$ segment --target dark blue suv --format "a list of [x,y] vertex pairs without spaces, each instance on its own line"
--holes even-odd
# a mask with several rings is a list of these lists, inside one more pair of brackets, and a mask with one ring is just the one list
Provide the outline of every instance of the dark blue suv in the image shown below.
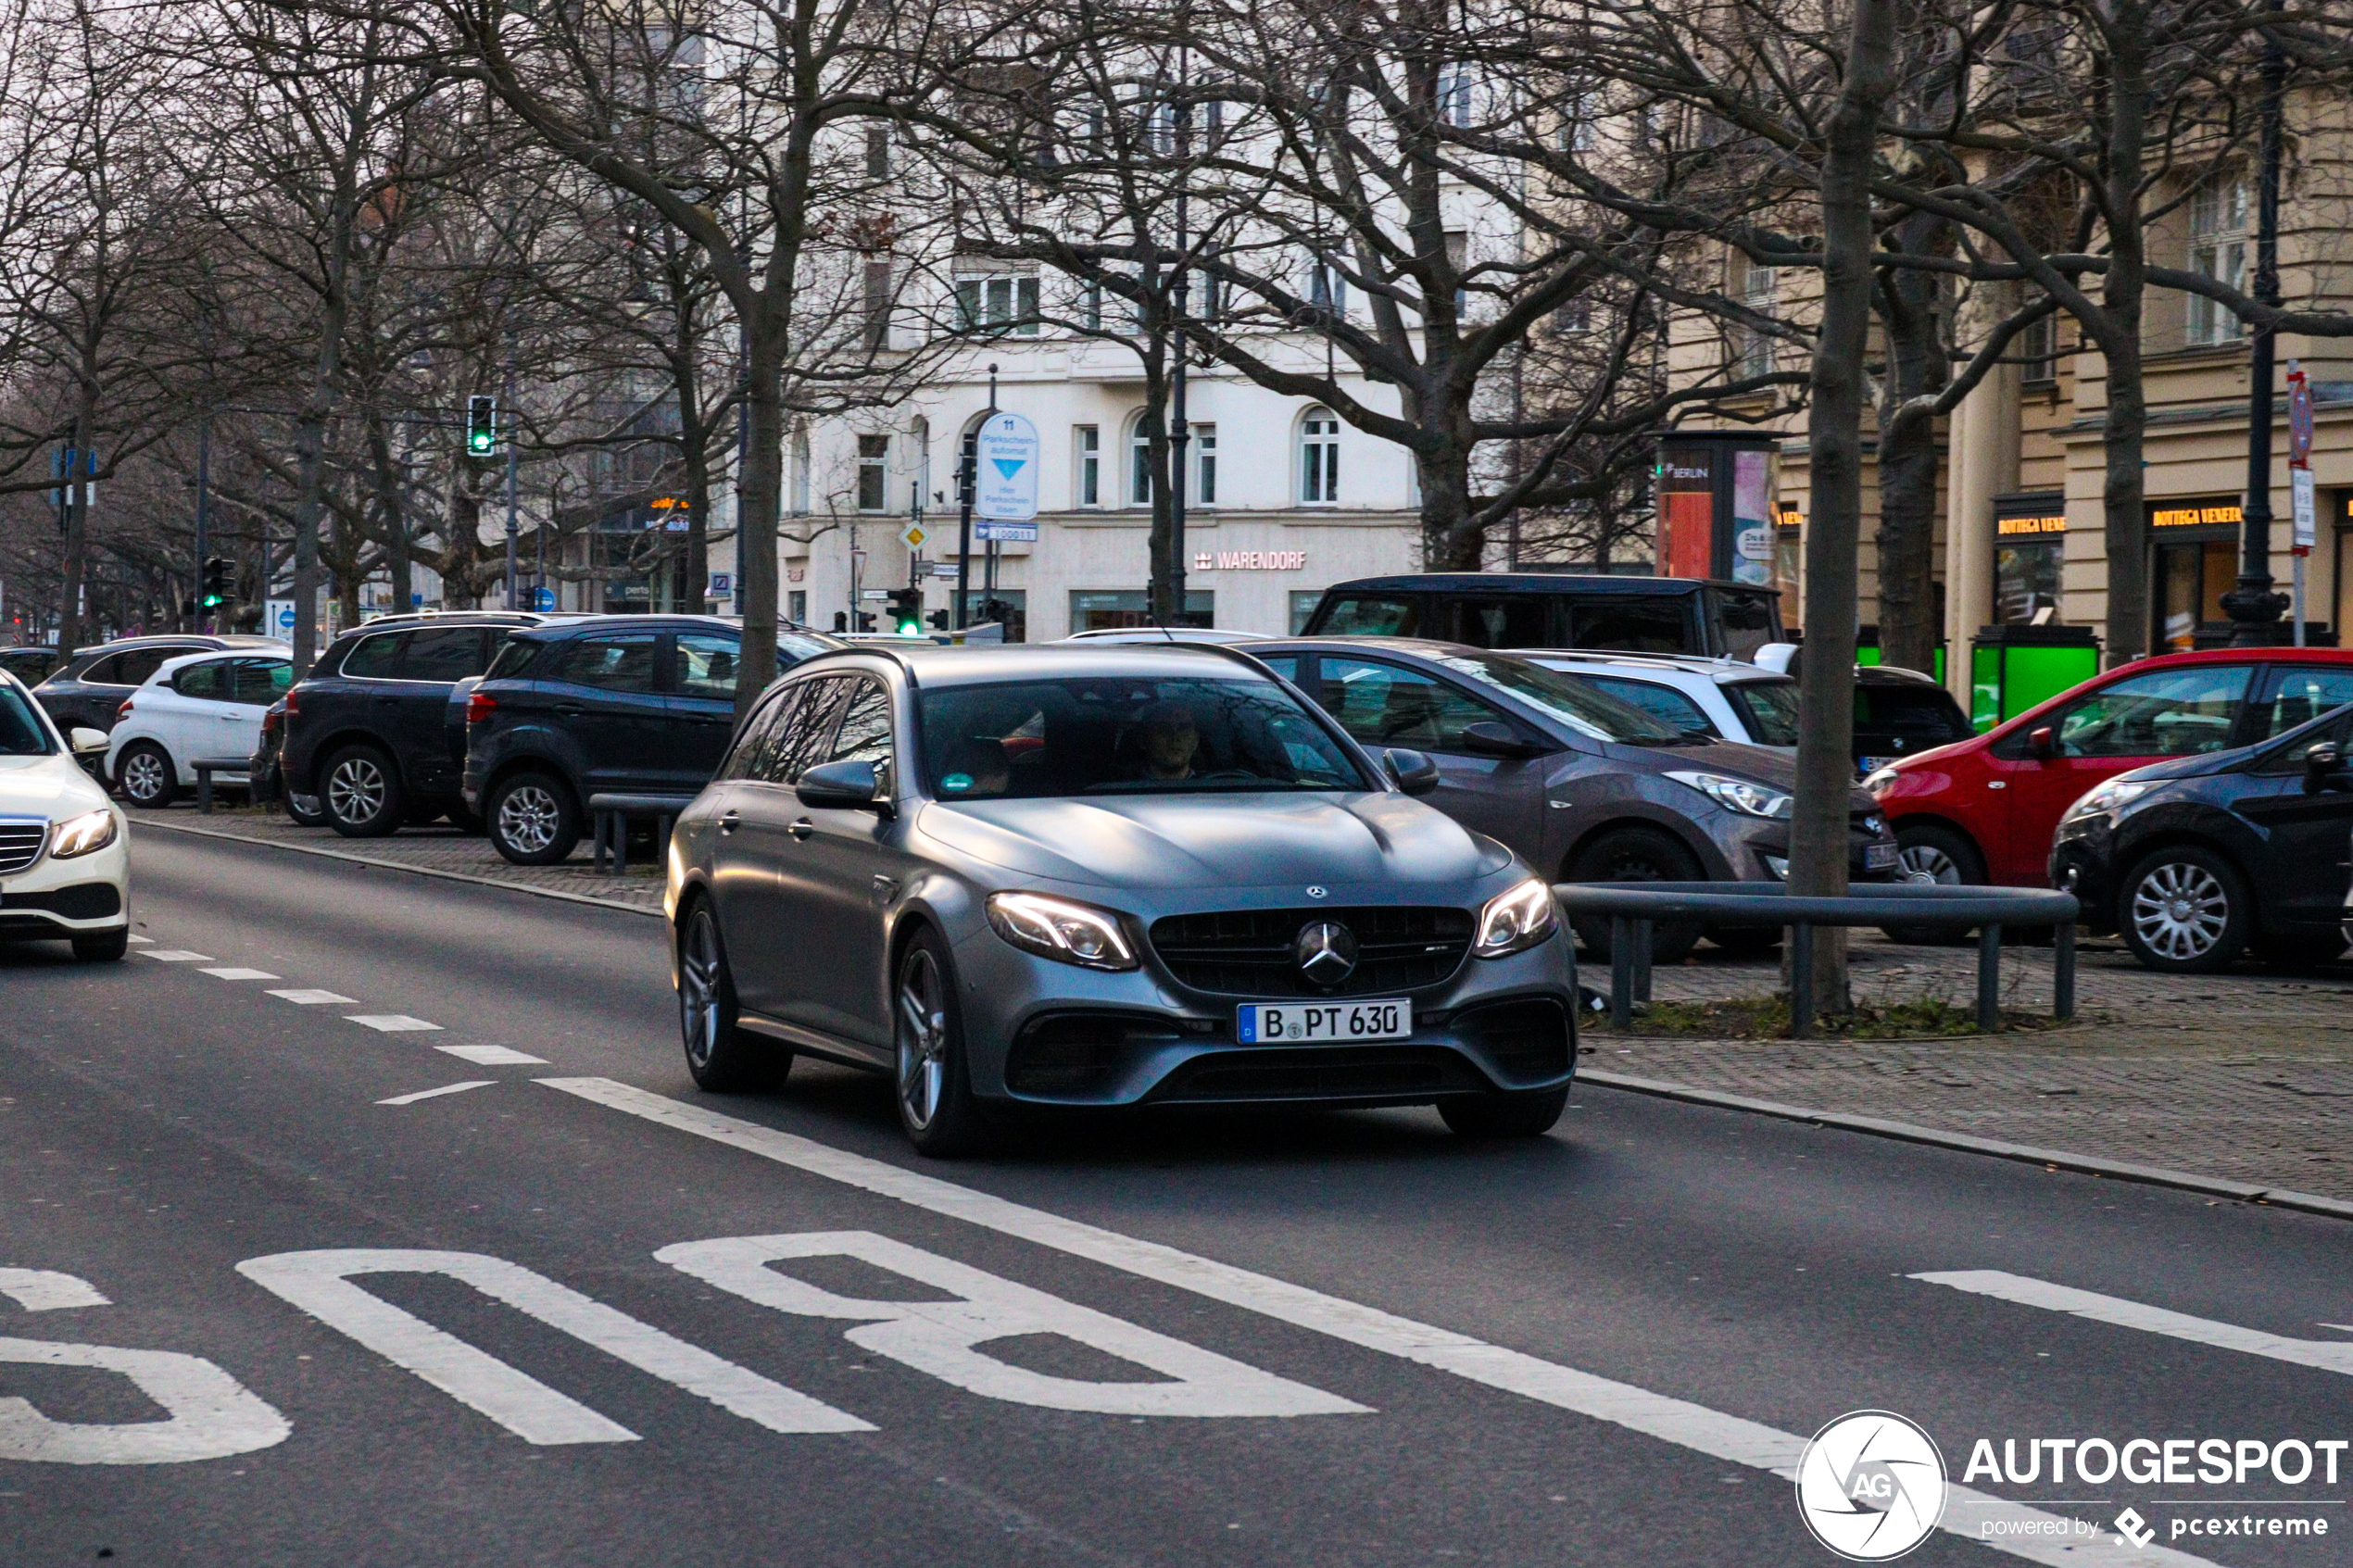
[[[712,776],[732,737],[741,634],[738,623],[716,617],[621,615],[575,619],[515,633],[468,699],[463,798],[484,817],[493,844],[511,863],[547,865],[567,859],[586,831],[589,797],[604,792],[693,797]],[[813,632],[790,627],[778,633],[778,671],[842,644]]]

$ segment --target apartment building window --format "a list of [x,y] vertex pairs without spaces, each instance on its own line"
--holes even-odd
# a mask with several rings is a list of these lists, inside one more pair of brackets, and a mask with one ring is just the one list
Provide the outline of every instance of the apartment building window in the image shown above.
[[1074,426],[1074,448],[1076,456],[1075,489],[1077,507],[1095,508],[1101,506],[1100,428],[1093,425]]
[[1473,109],[1473,78],[1466,67],[1451,67],[1441,69],[1437,84],[1437,116],[1442,123],[1455,127],[1466,127],[1471,123]]
[[1018,335],[1034,336],[1039,332],[1039,304],[1038,279],[1033,275],[958,278],[956,284],[960,330],[975,332],[1010,331]]
[[812,454],[808,426],[798,422],[793,428],[791,446],[790,510],[794,516],[807,516],[812,508]]
[[1201,506],[1214,506],[1217,500],[1217,428],[1214,422],[1194,422],[1189,425],[1195,453],[1197,480],[1195,498]]
[[1149,506],[1152,499],[1150,438],[1145,420],[1139,416],[1130,429],[1127,502],[1134,506]]
[[[1741,301],[1749,311],[1768,319],[1773,316],[1778,295],[1778,270],[1742,257]],[[1770,373],[1775,369],[1776,339],[1763,329],[1743,324],[1739,330],[1740,375],[1755,376]]]
[[865,173],[870,179],[887,179],[890,174],[889,131],[886,125],[871,125],[865,131],[864,159]]
[[876,434],[858,436],[857,508],[862,512],[882,512],[887,505],[887,478],[888,435]]
[[880,352],[888,346],[892,284],[891,266],[887,260],[874,260],[864,264],[862,281],[863,328],[865,346],[870,353]]
[[787,596],[787,619],[796,624],[804,626],[808,624],[808,590],[789,590]]
[[1319,257],[1311,257],[1309,268],[1309,302],[1315,309],[1334,317],[1344,316],[1346,307],[1346,283],[1337,263]]
[[2060,336],[2058,315],[2055,312],[2039,319],[2025,328],[2018,339],[2018,353],[2023,362],[2022,380],[2028,384],[2047,383],[2057,380]]
[[1300,500],[1304,505],[1327,505],[1338,503],[1339,420],[1329,410],[1319,406],[1308,409],[1300,426]]
[[1460,282],[1469,266],[1469,237],[1466,231],[1454,230],[1445,232],[1444,240],[1449,267],[1458,280],[1453,295],[1453,311],[1458,321],[1466,315],[1468,307],[1469,295],[1467,288]]
[[1090,282],[1084,288],[1082,298],[1082,320],[1086,331],[1098,332],[1102,330],[1103,315],[1103,291],[1100,282]]
[[[2233,178],[2204,184],[2192,197],[2189,270],[2242,291],[2246,285],[2248,207],[2246,187],[2243,180]],[[2217,301],[2195,294],[2188,298],[2188,341],[2193,345],[2218,345],[2237,341],[2243,334],[2243,325],[2235,314]]]

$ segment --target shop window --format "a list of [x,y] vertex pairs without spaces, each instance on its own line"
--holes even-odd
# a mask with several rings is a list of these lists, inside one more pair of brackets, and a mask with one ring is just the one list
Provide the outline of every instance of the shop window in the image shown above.
[[1291,635],[1303,634],[1309,619],[1323,597],[1322,590],[1295,591],[1289,593],[1289,630]]
[[[1151,619],[1147,594],[1139,590],[1114,591],[1079,591],[1070,593],[1071,632],[1139,628],[1156,624]],[[1209,590],[1187,590],[1179,625],[1206,628],[1214,625],[1214,595]]]
[[993,622],[1003,627],[1005,643],[1026,642],[1026,590],[999,587],[993,591],[982,586],[962,596],[968,601],[964,607],[966,625],[975,625]]

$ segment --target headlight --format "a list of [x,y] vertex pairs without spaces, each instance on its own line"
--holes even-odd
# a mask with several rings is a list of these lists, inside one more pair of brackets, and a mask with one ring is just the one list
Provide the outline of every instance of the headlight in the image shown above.
[[2143,796],[2155,786],[2154,783],[2117,779],[2099,784],[2074,802],[2061,821],[2070,821],[2086,816],[2108,813],[2118,809]]
[[96,851],[114,842],[118,830],[115,817],[110,810],[101,809],[56,823],[50,854],[54,859],[70,859]]
[[1788,794],[1761,784],[1720,775],[1694,771],[1672,771],[1664,775],[1702,792],[1728,809],[1754,817],[1785,820],[1792,814],[1793,797]]
[[1892,767],[1882,767],[1872,771],[1862,780],[1861,788],[1877,798],[1886,790],[1895,784],[1899,776],[1895,769]]
[[1549,885],[1532,877],[1490,900],[1482,909],[1473,952],[1478,958],[1496,958],[1524,950],[1548,939],[1558,926],[1555,900]]
[[991,895],[987,901],[987,919],[999,935],[1015,947],[1042,957],[1100,970],[1125,971],[1139,965],[1115,916],[1104,910],[1041,895],[1009,892]]

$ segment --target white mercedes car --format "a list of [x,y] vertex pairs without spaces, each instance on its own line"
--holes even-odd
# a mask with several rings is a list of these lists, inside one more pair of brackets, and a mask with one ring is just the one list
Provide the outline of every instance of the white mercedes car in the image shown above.
[[107,737],[94,730],[76,729],[69,742],[15,677],[0,671],[0,940],[68,940],[79,960],[106,962],[124,957],[129,941],[128,823],[101,785],[86,773],[80,758],[104,753]]

